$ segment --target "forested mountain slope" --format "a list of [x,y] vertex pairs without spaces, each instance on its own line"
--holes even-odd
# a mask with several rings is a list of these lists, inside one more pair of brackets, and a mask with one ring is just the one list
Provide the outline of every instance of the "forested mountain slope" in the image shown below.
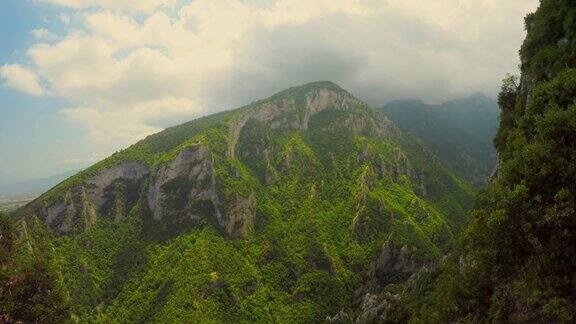
[[70,178],[20,210],[15,223],[6,220],[1,243],[8,247],[0,257],[2,279],[0,314],[12,320],[56,322],[68,319],[110,322],[204,322],[209,321],[316,322],[343,309],[351,309],[364,293],[394,282],[401,282],[422,268],[435,264],[448,251],[465,223],[473,194],[469,187],[441,165],[432,153],[386,118],[331,82],[318,82],[288,90],[242,108],[202,118],[158,133]]
[[488,190],[477,199],[472,222],[460,241],[456,250],[439,270],[423,271],[399,287],[389,286],[377,295],[372,296],[373,302],[363,305],[361,316],[380,321],[394,321],[475,323],[479,322],[502,323],[575,323],[576,317],[576,2],[571,0],[542,0],[538,10],[526,18],[527,37],[520,51],[522,65],[520,78],[508,77],[504,82],[499,98],[502,114],[500,128],[495,141],[500,158],[499,170]]
[[437,105],[430,105],[418,100],[400,100],[391,102],[379,109],[401,129],[414,135],[428,147],[452,170],[459,176],[467,180],[476,186],[485,186],[497,163],[496,150],[493,143],[498,126],[499,110],[497,102],[481,94],[477,94],[468,98],[456,100]]

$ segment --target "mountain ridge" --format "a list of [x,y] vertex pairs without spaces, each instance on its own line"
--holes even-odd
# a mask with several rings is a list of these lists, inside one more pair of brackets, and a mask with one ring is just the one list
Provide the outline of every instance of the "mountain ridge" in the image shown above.
[[[288,129],[305,130],[308,126],[311,116],[319,113],[328,108],[338,107],[335,109],[351,112],[360,112],[365,115],[376,119],[382,124],[360,125],[353,125],[354,122],[364,123],[362,120],[349,119],[351,125],[345,125],[351,127],[356,127],[358,132],[376,132],[380,136],[384,128],[392,124],[371,110],[366,105],[332,82],[321,81],[307,84],[280,92],[266,99],[260,100],[252,104],[233,110],[226,111],[215,116],[224,116],[219,127],[227,126],[229,130],[228,139],[221,140],[217,149],[222,153],[226,152],[225,157],[236,159],[236,147],[240,133],[250,119],[268,124],[271,129]],[[37,201],[43,201],[55,192],[59,193],[67,187],[73,186],[75,182],[83,181],[103,169],[108,171],[101,177],[106,178],[102,184],[98,179],[87,180],[94,186],[99,187],[94,197],[103,195],[100,193],[116,179],[127,178],[133,180],[139,180],[150,172],[150,167],[160,166],[172,158],[186,159],[186,155],[192,153],[186,150],[193,146],[205,150],[200,142],[208,138],[185,139],[169,152],[162,152],[155,163],[151,163],[150,156],[144,157],[127,157],[126,161],[133,160],[124,166],[119,165],[123,155],[132,148],[145,150],[148,145],[147,140],[156,136],[152,135],[128,149],[115,154],[110,158],[99,162],[92,167],[74,177],[67,180],[52,190],[38,198]],[[61,212],[63,204],[49,207],[41,213],[48,223],[52,223],[54,217],[53,213]],[[88,219],[81,220],[84,223],[95,223],[95,210],[88,210]],[[185,127],[190,123],[186,123],[166,130],[166,132]],[[77,197],[87,194],[84,192],[68,193]],[[217,198],[212,197],[212,201],[216,204]],[[68,232],[64,226],[61,232]],[[31,207],[26,205],[25,211]],[[80,209],[89,207],[83,205]],[[207,116],[207,120],[214,116]]]
[[497,103],[484,95],[476,94],[467,98],[454,100],[442,104],[434,105],[427,104],[422,101],[413,99],[392,101],[380,109],[383,113],[402,129],[416,136],[432,150],[444,163],[461,177],[467,180],[477,187],[485,187],[496,165],[497,160],[495,146],[491,143],[495,137],[499,114],[499,109]]
[[[43,268],[41,283],[60,298],[58,307],[40,308],[44,314],[98,321],[169,321],[175,317],[192,322],[215,320],[227,322],[236,321],[318,321],[354,304],[354,290],[361,295],[391,282],[402,282],[420,268],[437,262],[451,248],[459,232],[465,227],[473,193],[470,187],[438,162],[433,153],[382,115],[333,83],[321,82],[292,88],[238,109],[204,117],[147,137],[61,183],[19,211],[18,239],[10,268],[33,277]],[[15,313],[38,318],[14,292]],[[28,285],[41,301],[44,295],[33,282]],[[32,269],[27,268],[30,262],[41,262]]]

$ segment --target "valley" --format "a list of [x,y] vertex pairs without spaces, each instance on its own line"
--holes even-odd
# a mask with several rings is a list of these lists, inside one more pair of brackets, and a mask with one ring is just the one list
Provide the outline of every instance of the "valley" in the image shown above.
[[6,213],[15,211],[28,203],[34,199],[32,198],[19,198],[17,199],[0,199],[0,212],[4,212]]

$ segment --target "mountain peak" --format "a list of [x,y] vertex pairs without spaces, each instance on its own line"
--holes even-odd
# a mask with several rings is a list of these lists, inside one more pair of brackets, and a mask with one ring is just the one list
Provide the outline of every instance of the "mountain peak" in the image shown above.
[[351,96],[348,92],[333,82],[329,81],[317,81],[297,86],[291,87],[274,95],[266,100],[283,99],[291,98],[292,99],[301,99],[310,93],[315,91],[326,90],[338,93],[346,94]]
[[[256,102],[242,110],[230,121],[230,137],[229,156],[235,156],[236,143],[245,125],[251,120],[262,123],[271,129],[279,129],[304,130],[308,129],[310,121],[317,114],[328,111],[352,112],[363,111],[368,111],[366,104],[332,82],[326,81],[321,81],[290,88],[261,101]],[[386,120],[378,124],[387,124]]]
[[292,90],[315,90],[324,89],[337,91],[341,91],[345,92],[345,90],[337,84],[331,81],[316,81],[297,86],[292,87],[287,90],[287,91]]
[[[346,111],[352,111],[358,109],[366,108],[367,105],[333,82],[327,81],[319,81],[293,87],[275,94],[265,99],[255,102],[241,110],[240,119],[255,118],[267,122],[273,122],[273,124],[277,124],[279,118],[289,117],[292,128],[305,128],[309,118],[313,115],[328,109],[332,109]],[[295,125],[294,113],[297,113],[297,119],[301,119],[299,125]],[[274,129],[280,125],[272,125]]]
[[[15,264],[20,265],[31,258],[46,255],[62,266],[45,268],[60,271],[47,278],[64,278],[64,283],[48,286],[62,288],[55,296],[80,296],[70,299],[72,309],[80,309],[79,320],[92,318],[92,310],[102,304],[102,322],[129,321],[161,322],[175,318],[184,318],[192,322],[269,322],[271,317],[259,317],[262,309],[268,309],[268,299],[259,297],[262,293],[274,296],[301,296],[306,299],[278,298],[274,311],[281,310],[286,321],[321,322],[329,312],[302,312],[302,301],[313,310],[329,303],[339,308],[347,307],[348,295],[366,286],[357,279],[368,274],[370,282],[379,283],[379,273],[387,267],[382,257],[402,250],[403,259],[415,261],[395,269],[401,278],[413,276],[418,269],[442,254],[466,219],[466,213],[452,212],[466,209],[471,197],[467,188],[439,164],[425,148],[411,136],[405,136],[385,117],[331,82],[315,82],[294,88],[242,108],[211,116],[165,130],[114,155],[67,180],[19,211],[22,225],[33,244]],[[133,300],[142,301],[142,307],[135,310]],[[350,274],[341,279],[340,272]],[[276,284],[288,280],[290,285]],[[44,253],[46,246],[55,248]]]

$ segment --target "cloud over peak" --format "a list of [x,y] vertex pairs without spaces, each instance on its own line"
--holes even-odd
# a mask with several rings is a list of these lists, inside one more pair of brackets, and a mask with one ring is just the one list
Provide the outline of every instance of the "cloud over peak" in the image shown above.
[[34,96],[42,96],[46,94],[45,90],[43,88],[40,84],[38,78],[34,72],[18,64],[8,64],[0,67],[0,77],[5,80],[5,84],[11,88]]
[[317,80],[334,80],[376,106],[392,99],[416,97],[433,102],[479,91],[494,93],[501,78],[517,65],[517,48],[523,38],[522,17],[536,7],[538,0],[445,0],[431,1],[409,0],[208,0],[181,1],[165,0],[41,0],[74,11],[74,23],[63,13],[67,31],[57,37],[49,37],[38,28],[39,42],[26,51],[31,66],[10,65],[2,68],[2,74],[9,86],[34,95],[46,94],[39,80],[48,85],[52,94],[75,104],[62,110],[62,115],[86,127],[92,139],[125,145],[168,125],[212,112],[235,107],[294,85]]

